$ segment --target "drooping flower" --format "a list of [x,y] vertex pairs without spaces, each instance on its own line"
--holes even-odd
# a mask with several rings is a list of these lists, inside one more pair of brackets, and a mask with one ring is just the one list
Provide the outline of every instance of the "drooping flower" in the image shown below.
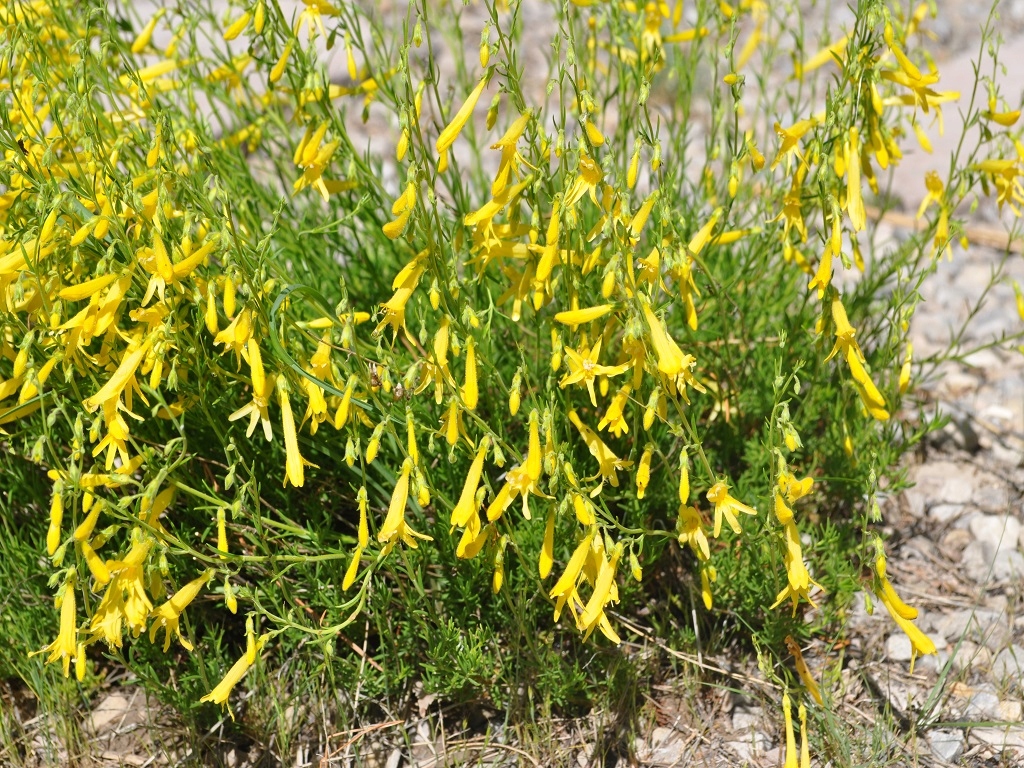
[[618,487],[617,470],[628,468],[632,463],[628,461],[621,460],[601,439],[593,430],[581,421],[575,409],[569,411],[569,419],[577,429],[584,440],[591,454],[598,461],[600,477],[607,479],[614,487]]
[[403,463],[402,470],[394,488],[387,515],[377,537],[379,542],[386,545],[384,552],[388,554],[400,539],[411,548],[417,548],[416,538],[431,541],[432,537],[417,532],[407,525],[405,518],[405,513],[409,495],[410,479],[413,469],[413,462],[407,458]]
[[238,659],[212,691],[200,698],[200,702],[211,702],[221,705],[227,705],[230,694],[234,687],[245,675],[251,667],[260,653],[266,645],[270,638],[270,634],[264,634],[254,642],[251,648],[247,648],[246,653]]
[[177,637],[182,646],[191,652],[194,648],[189,641],[181,635],[179,624],[181,614],[213,576],[215,572],[211,569],[206,571],[200,576],[188,583],[180,589],[165,603],[152,611],[153,622],[150,628],[150,641],[155,642],[158,631],[164,629],[164,638],[163,651],[167,652],[169,648],[172,634]]
[[911,672],[917,655],[935,654],[937,650],[933,641],[912,623],[917,617],[918,611],[905,603],[894,590],[886,574],[886,561],[884,553],[880,551],[875,562],[875,569],[877,577],[875,592],[895,622],[907,635],[912,645]]
[[696,556],[701,560],[707,561],[710,557],[709,543],[705,532],[700,514],[694,506],[680,504],[677,525],[679,545],[688,545]]
[[435,146],[439,156],[444,164],[448,151],[471,116],[481,95],[489,80],[490,70],[488,70],[471,92],[456,114],[438,137]]
[[76,600],[74,591],[76,580],[73,567],[69,572],[57,600],[57,604],[60,609],[60,618],[58,634],[57,638],[43,649],[33,653],[43,653],[48,651],[47,663],[62,661],[65,678],[69,676],[71,660],[76,659],[82,651],[77,641],[77,627]]
[[714,537],[719,538],[723,517],[727,520],[734,533],[739,534],[741,529],[735,513],[740,512],[746,514],[756,516],[757,510],[739,501],[728,493],[728,486],[723,482],[716,482],[707,493],[707,500],[714,504]]

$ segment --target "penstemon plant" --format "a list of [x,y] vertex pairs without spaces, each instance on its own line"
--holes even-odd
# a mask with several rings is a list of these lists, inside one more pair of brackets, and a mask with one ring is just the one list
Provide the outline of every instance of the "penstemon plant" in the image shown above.
[[[437,562],[458,575],[483,562],[494,594],[513,590],[546,607],[541,632],[560,624],[588,642],[620,644],[631,599],[671,553],[687,565],[704,608],[779,617],[794,633],[841,582],[804,551],[825,517],[859,530],[852,560],[871,566],[855,573],[910,637],[914,656],[936,651],[887,578],[876,497],[899,484],[898,457],[938,422],[916,427],[905,399],[916,379],[907,332],[920,283],[964,233],[956,211],[982,187],[1019,218],[1024,160],[1016,111],[987,80],[986,104],[976,90],[964,122],[984,129],[947,172],[922,179],[921,233],[890,252],[873,247],[884,178],[911,139],[927,152],[952,95],[918,42],[933,10],[924,2],[910,12],[867,0],[813,52],[801,30],[789,36],[793,3],[571,2],[542,7],[485,0],[478,46],[450,4],[412,3],[400,19],[310,0],[295,8],[277,2],[168,4],[145,20],[125,6],[15,0],[0,11],[0,305],[0,418],[9,462],[31,461],[53,488],[45,542],[60,623],[56,639],[39,652],[83,679],[99,644],[115,651],[140,636],[193,651],[203,627],[182,631],[187,609],[199,602],[246,614],[246,651],[202,700],[221,704],[275,637],[308,636],[328,647],[396,581],[416,585]],[[539,12],[552,18],[546,80],[524,66]],[[821,694],[801,661],[798,678],[820,705]],[[323,592],[297,589],[313,573]],[[368,144],[366,122],[387,127]],[[782,699],[792,742],[789,693]]]

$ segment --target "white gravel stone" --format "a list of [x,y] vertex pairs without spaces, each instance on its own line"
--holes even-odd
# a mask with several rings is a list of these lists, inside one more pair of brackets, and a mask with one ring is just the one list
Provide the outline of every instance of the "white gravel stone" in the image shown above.
[[1024,678],[1024,647],[1015,644],[997,653],[991,664],[991,677],[996,683],[1009,682],[1015,682],[1018,686]]
[[998,719],[1008,722],[1018,722],[1024,719],[1024,704],[1019,701],[1001,701],[998,706]]
[[1004,581],[1024,575],[1024,555],[1015,549],[997,549],[987,542],[975,541],[964,547],[961,560],[965,575],[981,585],[991,581]]
[[732,716],[732,726],[734,731],[738,733],[745,733],[750,731],[760,724],[763,718],[763,714],[760,708],[753,708],[737,707]]
[[971,517],[969,524],[969,530],[977,540],[992,547],[994,552],[1014,549],[1022,532],[1021,522],[1013,515],[996,515],[978,514]]
[[964,750],[966,740],[962,730],[936,730],[928,734],[928,741],[933,753],[940,759],[946,762],[951,762],[957,759]]
[[[1024,727],[1019,726],[1003,727],[993,727],[975,728],[970,731],[972,739],[996,748],[999,751],[1010,751],[1016,753],[1018,759],[1024,755]],[[1003,765],[1020,765],[1020,762],[1008,762]]]
[[912,654],[912,645],[910,639],[903,633],[891,635],[886,642],[886,654],[889,660],[902,662],[911,660]]
[[960,504],[953,504],[944,503],[931,506],[928,510],[928,518],[933,521],[940,524],[945,524],[954,521],[962,515],[965,509],[964,505]]
[[999,719],[999,706],[1000,702],[998,696],[991,692],[986,690],[982,690],[973,694],[968,701],[966,709],[966,715],[970,718],[980,720],[990,720]]
[[758,731],[754,731],[746,739],[725,742],[724,746],[735,754],[742,763],[759,763],[770,745],[767,735]]

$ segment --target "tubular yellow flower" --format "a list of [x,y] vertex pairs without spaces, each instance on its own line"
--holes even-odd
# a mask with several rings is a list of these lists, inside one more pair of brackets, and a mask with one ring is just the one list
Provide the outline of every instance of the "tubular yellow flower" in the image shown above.
[[812,697],[820,706],[824,705],[819,686],[810,671],[804,659],[799,645],[791,635],[787,635],[785,639],[785,643],[788,649],[794,658],[794,662],[798,675]]
[[713,606],[713,598],[711,590],[711,584],[717,580],[717,571],[713,566],[707,565],[700,569],[701,588],[702,600],[707,610],[711,610]]
[[157,23],[164,14],[167,9],[161,8],[153,15],[135,39],[132,44],[130,49],[133,54],[140,54],[149,44]]
[[237,19],[226,28],[223,33],[223,39],[227,41],[233,40],[239,36],[248,25],[251,18],[251,12],[246,11]]
[[658,370],[667,376],[674,377],[693,367],[695,360],[692,355],[684,355],[676,343],[667,332],[663,324],[657,317],[647,302],[642,300],[641,307],[650,330],[651,341],[658,359]]
[[555,315],[554,320],[559,323],[570,326],[575,331],[579,325],[591,322],[607,315],[615,308],[615,304],[603,304],[597,306],[560,312]]
[[52,557],[56,551],[60,543],[61,531],[61,525],[64,511],[63,500],[63,483],[59,481],[54,483],[52,494],[48,528],[46,541],[47,543],[47,554]]
[[109,570],[104,562],[95,551],[91,544],[87,541],[79,541],[78,545],[85,559],[90,572],[98,585],[105,585],[110,581],[111,577]]
[[723,212],[722,208],[717,208],[712,214],[708,221],[695,233],[688,244],[687,248],[691,255],[699,255],[710,239],[712,232]]
[[291,405],[284,378],[280,377],[277,386],[279,403],[282,413],[282,425],[285,443],[286,455],[286,467],[285,486],[289,483],[296,487],[302,487],[304,483],[304,461],[299,452],[296,430]]
[[884,399],[875,385],[856,352],[851,349],[846,356],[857,390],[866,409],[870,415],[881,421],[888,420],[890,416]]
[[710,557],[710,550],[708,540],[703,528],[701,517],[695,507],[688,505],[680,505],[677,524],[679,545],[687,544],[700,560],[707,561]]
[[55,640],[36,653],[50,652],[46,663],[62,661],[65,678],[69,676],[71,660],[77,658],[78,652],[76,617],[76,600],[74,591],[76,579],[73,567],[69,573],[59,597],[60,617],[58,636]]
[[621,542],[614,547],[611,559],[602,558],[592,594],[579,618],[579,626],[590,630],[596,623],[599,617],[604,611],[604,606],[608,602],[618,563],[623,551],[623,547]]
[[83,511],[88,513],[86,517],[76,528],[73,535],[75,541],[80,542],[90,537],[98,520],[99,515],[104,506],[103,501],[96,501],[92,494],[86,493],[82,503]]
[[576,583],[585,562],[596,532],[592,529],[579,544],[570,558],[563,573],[549,593],[550,598],[562,597],[575,588]]
[[875,562],[878,579],[875,592],[895,622],[907,635],[912,645],[911,672],[917,655],[935,654],[937,650],[933,641],[911,622],[918,614],[917,610],[905,604],[899,597],[891,585],[886,575],[886,564],[884,554],[879,554]]
[[572,499],[575,515],[580,524],[586,526],[592,525],[596,522],[596,518],[592,502],[581,494],[573,493]]
[[981,113],[983,118],[994,122],[1004,127],[1012,127],[1020,117],[1022,110],[1016,110],[1009,112],[997,113],[990,110]]
[[643,500],[650,478],[650,466],[653,453],[654,445],[648,442],[641,457],[636,474],[637,498]]
[[231,692],[234,687],[244,676],[255,661],[255,657],[260,653],[270,639],[269,634],[264,634],[255,643],[255,652],[251,654],[249,650],[236,662],[212,691],[201,698],[200,702],[211,702],[221,705],[226,705]]
[[409,482],[413,467],[411,460],[405,459],[400,475],[393,492],[385,520],[378,534],[378,542],[383,543],[388,543],[395,537],[403,521],[409,493]]
[[471,517],[476,514],[479,508],[476,497],[484,462],[490,443],[488,436],[484,436],[481,440],[479,449],[471,465],[459,500],[452,512],[451,519],[452,526],[465,527],[469,522]]
[[284,47],[279,59],[271,70],[269,76],[269,83],[276,83],[282,76],[286,67],[294,45],[294,41],[289,41]]
[[794,150],[799,154],[798,144],[800,139],[812,128],[816,125],[816,119],[812,117],[798,122],[788,128],[783,128],[777,121],[774,125],[775,131],[781,140],[781,144],[777,153],[770,166],[772,171],[784,157]]
[[690,486],[688,466],[688,458],[685,449],[680,451],[680,482],[678,492],[680,503],[684,506],[689,503],[690,490]]
[[848,175],[847,198],[847,210],[855,232],[863,230],[866,225],[866,214],[861,192],[860,171],[861,173],[860,144],[857,127],[853,125],[849,131],[849,135],[847,147],[847,167]]
[[135,373],[149,349],[149,341],[141,342],[136,338],[132,340],[129,344],[119,366],[99,391],[82,402],[88,411],[93,412],[109,400],[114,400],[118,398],[124,389],[134,377]]
[[353,554],[352,558],[344,576],[342,583],[342,590],[347,591],[353,584],[358,573],[359,566],[361,562],[361,556],[363,551],[362,547],[357,546]]
[[608,480],[614,487],[618,487],[617,470],[629,467],[631,462],[620,460],[593,430],[583,423],[574,409],[569,411],[569,418],[583,438],[591,454],[599,462],[599,473],[602,478]]
[[467,344],[465,382],[461,392],[462,401],[466,408],[470,410],[475,410],[478,402],[477,369],[475,349],[475,340],[471,337],[467,339]]
[[599,423],[597,430],[601,431],[607,427],[616,437],[620,437],[623,433],[628,433],[629,429],[625,416],[625,409],[631,390],[631,386],[627,384],[620,388],[610,402],[604,416]]
[[165,630],[163,650],[166,653],[170,645],[172,633],[176,636],[181,645],[189,651],[193,650],[193,646],[186,638],[182,637],[179,626],[180,615],[212,577],[214,573],[213,569],[205,571],[202,575],[188,583],[176,592],[167,602],[152,611],[153,623],[150,628],[150,641],[155,642],[157,634],[160,629]]
[[806,708],[802,702],[798,708],[798,712],[800,724],[800,735],[801,739],[800,754],[800,768],[810,768],[810,763],[809,746],[807,736],[807,717]]
[[719,538],[723,517],[727,520],[733,532],[737,534],[742,533],[735,513],[740,512],[750,515],[757,516],[757,510],[740,502],[728,493],[728,486],[723,482],[716,482],[707,493],[707,499],[714,504],[715,518],[713,536]]
[[436,141],[436,149],[439,156],[444,156],[450,148],[471,116],[482,93],[488,82],[490,73],[488,71],[469,95],[466,100],[448,125],[443,130]]
[[393,283],[394,294],[391,299],[381,305],[384,315],[382,322],[378,325],[376,330],[379,334],[385,325],[390,325],[396,337],[400,330],[405,330],[405,309],[407,304],[416,288],[425,268],[421,258],[418,256],[401,270]]
[[787,691],[783,696],[783,711],[785,723],[786,744],[784,768],[798,768],[798,762],[797,751],[792,719],[791,704],[790,698]]
[[807,286],[809,290],[816,288],[819,300],[824,298],[825,290],[831,283],[832,274],[833,250],[832,240],[826,242],[817,270]]
[[545,532],[538,562],[539,574],[542,579],[546,579],[550,573],[553,565],[554,532],[555,518],[554,509],[551,509],[548,514],[545,526]]

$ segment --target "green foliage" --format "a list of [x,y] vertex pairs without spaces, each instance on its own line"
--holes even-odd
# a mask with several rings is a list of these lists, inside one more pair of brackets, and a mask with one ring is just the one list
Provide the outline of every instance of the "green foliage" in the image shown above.
[[[0,130],[0,407],[5,485],[2,576],[24,580],[24,610],[0,616],[15,643],[0,650],[0,669],[41,690],[85,691],[111,663],[126,666],[198,733],[221,717],[211,702],[239,711],[238,735],[271,732],[285,752],[310,698],[332,700],[340,729],[373,708],[402,709],[417,689],[469,710],[480,702],[523,717],[604,706],[631,724],[641,706],[644,665],[621,640],[646,631],[664,643],[767,648],[782,675],[785,640],[833,630],[854,591],[871,587],[892,605],[877,536],[877,499],[902,487],[899,459],[939,422],[915,423],[908,329],[921,283],[961,229],[952,216],[977,181],[1014,207],[1024,158],[1009,159],[1014,119],[996,90],[966,118],[987,128],[946,180],[928,177],[927,227],[896,250],[880,251],[864,198],[887,204],[876,177],[899,158],[900,146],[949,100],[915,48],[928,9],[906,16],[877,2],[860,3],[851,29],[829,31],[818,54],[802,26],[789,35],[795,5],[700,3],[696,5],[557,4],[547,73],[533,72],[534,9],[488,2],[475,10],[413,2],[402,19],[310,3],[293,19],[275,2],[255,0],[221,17],[208,2],[166,7],[146,25],[125,8],[19,2],[2,12]],[[229,698],[248,670],[245,685],[265,710]],[[323,46],[345,65],[341,85],[322,59]],[[59,666],[84,684],[50,681]],[[467,33],[473,18],[484,26],[481,46]],[[24,658],[34,648],[56,667]]]

